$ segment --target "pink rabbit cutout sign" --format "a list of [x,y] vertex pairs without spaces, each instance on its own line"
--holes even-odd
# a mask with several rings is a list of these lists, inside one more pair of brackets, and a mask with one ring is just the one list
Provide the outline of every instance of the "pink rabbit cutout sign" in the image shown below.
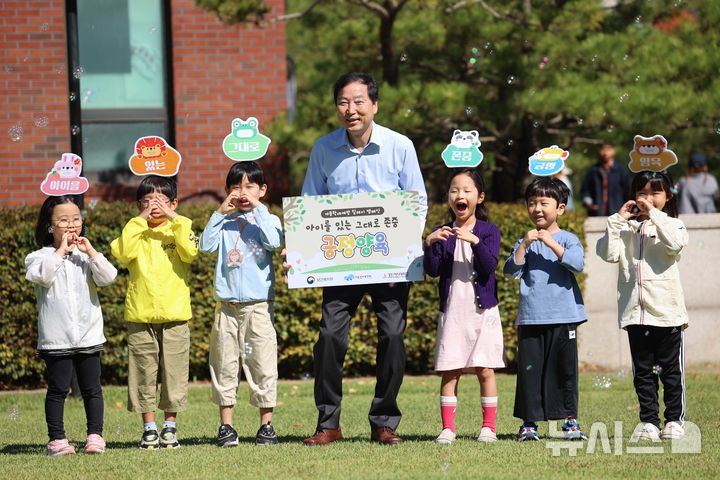
[[82,161],[81,157],[73,153],[63,153],[61,159],[55,163],[52,170],[47,174],[45,179],[41,184],[40,188],[43,193],[50,196],[75,195],[79,195],[85,193],[89,187],[89,183],[87,179],[81,176],[82,168]]

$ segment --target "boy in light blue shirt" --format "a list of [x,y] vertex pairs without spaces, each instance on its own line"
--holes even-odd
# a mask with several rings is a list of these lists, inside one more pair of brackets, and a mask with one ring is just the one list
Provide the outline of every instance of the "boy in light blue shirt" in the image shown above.
[[585,439],[577,421],[578,401],[578,361],[576,337],[577,326],[587,320],[582,297],[575,275],[584,269],[584,249],[578,237],[559,228],[556,218],[564,213],[569,191],[562,181],[548,177],[539,177],[526,188],[525,195],[529,216],[537,228],[527,232],[523,238],[517,241],[503,268],[504,274],[520,279],[520,304],[516,323],[518,339],[518,369],[514,416],[524,420],[517,437],[519,441],[538,440],[537,421],[564,419],[563,432],[566,439]]
[[218,251],[215,280],[215,295],[218,302],[211,334],[210,355],[210,367],[213,403],[219,404],[221,425],[219,429],[217,443],[220,447],[238,446],[238,434],[231,424],[241,366],[248,383],[250,392],[250,404],[260,409],[260,427],[256,436],[256,444],[270,445],[278,443],[272,424],[273,409],[276,405],[277,377],[277,340],[273,323],[274,273],[271,253],[282,243],[282,229],[280,219],[269,213],[267,207],[260,202],[267,190],[262,170],[256,162],[239,162],[232,165],[226,179],[226,198],[210,218],[200,240],[200,250],[205,253]]

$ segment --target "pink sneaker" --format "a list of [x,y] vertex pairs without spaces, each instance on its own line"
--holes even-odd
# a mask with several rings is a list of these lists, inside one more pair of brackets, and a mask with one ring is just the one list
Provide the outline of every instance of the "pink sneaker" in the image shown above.
[[57,456],[67,455],[76,453],[75,448],[69,444],[68,440],[66,439],[52,440],[47,444],[45,454],[52,457]]
[[106,443],[103,438],[99,435],[94,433],[88,435],[84,449],[85,454],[100,454],[105,452]]

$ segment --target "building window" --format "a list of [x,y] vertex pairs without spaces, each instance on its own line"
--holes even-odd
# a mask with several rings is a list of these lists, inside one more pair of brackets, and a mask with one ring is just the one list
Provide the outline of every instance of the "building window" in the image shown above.
[[168,3],[162,0],[69,0],[68,5],[69,15],[74,15],[74,22],[68,22],[69,38],[71,117],[74,149],[82,151],[84,174],[101,183],[126,183],[133,178],[127,165],[137,137],[152,135],[162,136],[174,143],[173,138],[168,63]]

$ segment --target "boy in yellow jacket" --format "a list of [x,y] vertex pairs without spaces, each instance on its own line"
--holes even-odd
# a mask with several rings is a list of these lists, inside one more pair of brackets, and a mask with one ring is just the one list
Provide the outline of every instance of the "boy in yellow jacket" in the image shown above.
[[[189,355],[190,338],[188,322],[192,316],[188,278],[191,263],[198,253],[197,239],[191,230],[192,221],[174,212],[178,204],[176,182],[170,178],[149,175],[138,185],[137,200],[140,214],[129,221],[123,229],[121,236],[111,243],[111,254],[129,270],[129,281],[125,307],[125,318],[128,324],[129,367],[128,380],[128,411],[141,412],[144,428],[140,449],[179,448],[176,425],[177,413],[186,409],[188,397]],[[164,424],[160,435],[155,422],[156,398],[158,369],[161,383],[159,408],[164,411]]]

